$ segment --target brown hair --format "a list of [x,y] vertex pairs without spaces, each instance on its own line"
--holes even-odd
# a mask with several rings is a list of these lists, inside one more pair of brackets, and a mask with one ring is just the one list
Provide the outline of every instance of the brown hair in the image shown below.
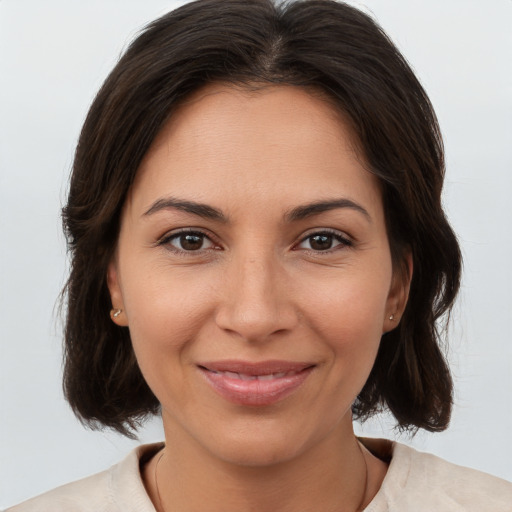
[[414,270],[408,304],[398,328],[383,336],[377,358],[368,380],[353,406],[355,416],[364,419],[387,406],[401,428],[422,428],[433,431],[442,430],[448,425],[452,403],[452,379],[440,347],[440,336],[435,322],[450,310],[460,285],[461,257],[458,244],[441,207],[441,192],[444,175],[443,147],[437,121],[428,97],[403,57],[374,20],[357,9],[333,0],[307,0],[275,4],[270,0],[200,0],[183,6],[151,23],[129,47],[103,85],[91,107],[79,138],[72,172],[68,202],[62,213],[71,255],[71,273],[65,290],[68,302],[65,335],[64,392],[76,415],[91,427],[108,426],[130,436],[144,418],[159,411],[159,403],[143,379],[132,349],[128,329],[115,326],[108,317],[111,306],[105,275],[117,243],[121,209],[141,161],[162,126],[185,97],[207,83],[219,81],[240,85],[265,84],[286,84],[320,90],[332,100],[350,121],[370,171],[380,178],[391,250],[395,265],[403,268],[405,249],[412,253]]

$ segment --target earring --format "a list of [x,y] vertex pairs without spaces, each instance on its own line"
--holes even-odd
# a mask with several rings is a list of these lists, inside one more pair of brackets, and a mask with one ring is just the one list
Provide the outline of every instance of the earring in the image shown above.
[[122,313],[122,309],[113,309],[112,308],[111,313],[112,318],[116,318]]
[[394,314],[392,314],[389,316],[389,320],[392,321],[394,320]]

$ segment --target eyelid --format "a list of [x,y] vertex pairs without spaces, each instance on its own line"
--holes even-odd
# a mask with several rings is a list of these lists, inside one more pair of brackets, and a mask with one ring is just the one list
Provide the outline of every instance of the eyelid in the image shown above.
[[[185,227],[168,231],[157,240],[155,244],[157,246],[168,246],[167,249],[177,253],[197,254],[211,250],[220,250],[220,245],[215,236],[210,232],[202,228],[190,227]],[[184,234],[197,234],[203,236],[211,242],[215,246],[207,249],[200,249],[196,251],[185,251],[175,247],[170,244],[171,240]]]
[[[215,250],[223,250],[216,236],[207,229],[187,226],[168,231],[157,239],[154,246],[167,246],[168,249],[176,253],[197,254],[208,251]],[[340,249],[353,247],[354,243],[353,238],[344,232],[331,228],[314,228],[301,235],[298,242],[293,245],[292,250],[301,250],[316,254],[328,254]],[[189,234],[199,234],[209,240],[215,246],[204,249],[200,249],[196,251],[190,251],[182,250],[173,246],[169,243],[172,239],[176,238],[183,234]],[[298,246],[313,236],[322,234],[331,236],[337,240],[339,244],[329,249],[324,250],[304,249],[299,248]]]
[[[349,248],[354,246],[354,240],[349,235],[341,231],[330,228],[315,228],[304,234],[303,234],[298,242],[294,246],[293,250],[304,250],[304,251],[316,254],[329,254],[341,248]],[[334,237],[340,244],[329,249],[321,251],[322,250],[306,249],[300,249],[298,246],[310,238],[316,235],[322,235],[323,233]]]

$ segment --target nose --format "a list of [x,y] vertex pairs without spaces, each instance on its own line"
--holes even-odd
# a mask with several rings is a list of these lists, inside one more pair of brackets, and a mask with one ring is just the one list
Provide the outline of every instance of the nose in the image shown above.
[[257,255],[253,253],[244,256],[234,257],[224,277],[222,298],[216,313],[216,323],[218,327],[249,342],[259,342],[267,340],[275,335],[290,332],[298,324],[299,315],[293,301],[290,279],[282,265],[271,255]]

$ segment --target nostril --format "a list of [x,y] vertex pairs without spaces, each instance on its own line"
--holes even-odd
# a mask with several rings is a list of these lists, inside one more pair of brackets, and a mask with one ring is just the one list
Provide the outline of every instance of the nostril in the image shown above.
[[292,312],[285,312],[284,308],[276,306],[271,310],[262,309],[253,309],[248,312],[241,311],[242,304],[237,304],[230,307],[224,306],[216,315],[216,323],[218,327],[229,334],[238,336],[249,341],[260,341],[290,332],[297,323]]

